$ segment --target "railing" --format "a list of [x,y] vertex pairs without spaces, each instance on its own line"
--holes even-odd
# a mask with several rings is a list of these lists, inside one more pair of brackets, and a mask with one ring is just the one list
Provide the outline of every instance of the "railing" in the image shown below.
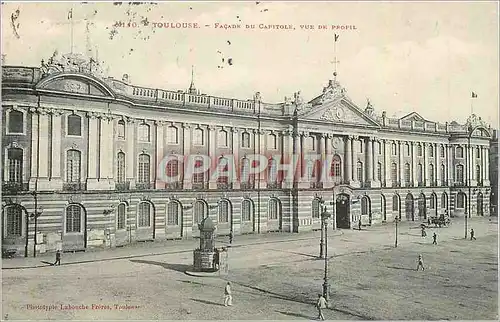
[[398,181],[392,181],[392,186],[393,188],[398,187],[402,186],[400,185],[402,184]]
[[323,188],[323,182],[311,182],[310,187],[310,188],[314,189],[317,188],[315,189],[319,188]]
[[115,184],[115,190],[122,191],[126,191],[130,189],[130,182],[119,182]]
[[203,190],[208,189],[208,183],[204,182],[200,183],[192,183],[192,189],[195,190]]
[[16,193],[20,191],[27,191],[28,189],[28,183],[24,184],[21,182],[6,182],[2,184],[2,191],[12,193]]
[[255,187],[255,186],[254,182],[244,182],[246,183],[241,183],[240,185],[240,189],[244,189],[245,190],[250,189],[254,189]]
[[268,183],[267,186],[268,189],[276,189],[281,188],[281,182],[270,182],[272,183]]
[[167,183],[165,187],[168,190],[175,190],[182,189],[183,187],[183,183],[181,182],[174,182],[172,183]]
[[136,189],[139,190],[146,190],[151,189],[151,183],[149,182],[137,182],[136,185]]
[[217,183],[217,189],[225,190],[232,189],[232,184],[230,183],[219,183],[221,182]]
[[79,191],[86,190],[86,185],[85,183],[75,182],[70,182],[66,183],[63,183],[63,191]]

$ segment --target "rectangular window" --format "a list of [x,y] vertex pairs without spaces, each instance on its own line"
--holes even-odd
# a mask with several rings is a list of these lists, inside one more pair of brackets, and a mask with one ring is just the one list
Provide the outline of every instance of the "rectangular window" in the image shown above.
[[22,173],[23,157],[23,153],[22,149],[16,148],[10,148],[8,151],[8,167],[9,173],[8,182],[18,183],[22,183]]
[[149,125],[145,124],[140,124],[138,127],[138,140],[144,142],[150,142],[150,129]]
[[203,129],[199,128],[197,128],[193,130],[193,138],[192,143],[193,141],[193,145],[204,145],[204,134]]
[[169,126],[167,130],[167,142],[170,144],[178,144],[178,130],[177,128],[173,126]]
[[118,139],[124,140],[125,138],[125,122],[123,120],[119,120],[121,121],[118,121],[117,128]]
[[121,230],[124,229],[125,229],[126,215],[126,208],[124,204],[120,204],[118,207],[117,218],[117,229]]
[[67,120],[68,124],[67,127],[67,134],[73,136],[81,136],[82,134],[82,124],[81,117],[75,114],[71,114],[73,115],[68,115]]
[[139,205],[138,228],[139,227],[150,227],[150,204],[146,202],[144,202]]

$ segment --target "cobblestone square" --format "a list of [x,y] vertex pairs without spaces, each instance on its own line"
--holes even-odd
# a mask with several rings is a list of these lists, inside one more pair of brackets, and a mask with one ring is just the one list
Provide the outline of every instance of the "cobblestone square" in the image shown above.
[[[97,319],[101,320],[154,319],[218,319],[314,319],[317,313],[313,304],[322,287],[324,260],[317,260],[319,233],[297,236],[297,240],[246,245],[244,237],[230,249],[230,269],[228,277],[191,277],[184,273],[192,263],[192,252],[187,252],[67,265],[74,257],[90,255],[63,254],[63,266],[3,270],[3,319]],[[327,319],[356,320],[382,319],[397,320],[418,319],[427,320],[498,319],[497,224],[481,217],[468,224],[476,230],[477,241],[463,240],[463,221],[456,221],[450,228],[430,229],[426,238],[422,238],[416,223],[401,225],[398,248],[394,248],[394,224],[360,230],[346,230],[329,238],[329,280],[331,284],[331,307],[325,313]],[[224,278],[233,283],[234,306],[223,307]],[[423,254],[426,271],[416,271],[418,254]],[[432,231],[438,233],[438,246],[432,245]],[[147,256],[149,245],[145,244],[142,251]],[[49,260],[38,258],[28,260],[40,262]],[[4,269],[10,261],[4,260]]]

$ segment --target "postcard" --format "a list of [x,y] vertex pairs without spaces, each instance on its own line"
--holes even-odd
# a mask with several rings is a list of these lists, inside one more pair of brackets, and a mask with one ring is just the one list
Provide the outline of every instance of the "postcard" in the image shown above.
[[286,1],[58,2],[22,2],[2,1],[1,49],[2,241],[2,320],[498,320],[498,69],[498,2],[340,2]]

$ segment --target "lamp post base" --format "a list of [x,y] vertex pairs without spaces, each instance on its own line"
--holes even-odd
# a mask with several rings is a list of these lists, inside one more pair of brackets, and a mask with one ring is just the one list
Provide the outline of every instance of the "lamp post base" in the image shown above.
[[323,254],[324,244],[322,239],[320,243],[320,248],[319,259],[323,259],[324,258]]
[[323,285],[323,295],[327,303],[329,303],[330,295],[330,286],[328,282],[324,282]]

